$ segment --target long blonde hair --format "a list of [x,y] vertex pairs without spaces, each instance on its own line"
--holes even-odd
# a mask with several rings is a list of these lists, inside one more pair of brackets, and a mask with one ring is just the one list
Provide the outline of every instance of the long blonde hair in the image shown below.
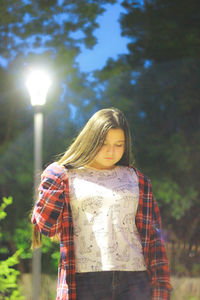
[[129,126],[127,121],[123,113],[119,110],[115,108],[109,108],[100,110],[93,115],[86,124],[81,131],[74,141],[64,154],[58,161],[58,164],[66,166],[68,168],[75,168],[80,167],[89,163],[93,160],[103,145],[107,134],[110,129],[115,129],[120,128],[124,131],[125,137],[125,150],[121,160],[116,164],[121,165],[130,165],[132,157],[131,148],[131,138]]

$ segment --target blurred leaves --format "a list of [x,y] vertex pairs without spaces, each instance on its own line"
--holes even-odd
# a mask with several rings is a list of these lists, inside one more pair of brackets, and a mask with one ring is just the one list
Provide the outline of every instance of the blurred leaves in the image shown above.
[[[17,280],[18,274],[19,276],[19,271],[14,268],[14,266],[18,264],[19,260],[18,259],[19,255],[24,251],[20,249],[17,251],[11,256],[4,260],[0,260],[0,300],[18,300],[23,299],[18,289]],[[6,215],[5,213],[4,215],[4,210],[8,205],[12,204],[12,197],[5,198],[4,196],[3,201],[3,202],[0,207],[0,220],[4,219]],[[0,249],[5,251],[1,251],[1,255],[4,252],[8,253],[7,252],[5,247]],[[0,242],[2,235],[2,231],[0,227]]]
[[3,201],[0,206],[0,220],[4,219],[7,215],[8,214],[4,211],[7,206],[11,204],[12,204],[13,200],[11,196],[7,198],[5,197],[3,197]]

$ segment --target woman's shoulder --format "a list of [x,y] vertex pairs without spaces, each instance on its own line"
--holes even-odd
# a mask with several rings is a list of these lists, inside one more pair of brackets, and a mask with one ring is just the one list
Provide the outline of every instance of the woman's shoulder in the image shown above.
[[129,168],[129,169],[135,172],[138,177],[140,181],[147,181],[149,183],[151,182],[150,178],[147,176],[141,171],[135,167],[131,165],[127,167]]
[[44,170],[42,174],[42,177],[51,177],[61,179],[61,180],[66,179],[68,178],[67,171],[67,170],[62,164],[61,166],[58,162],[54,162],[50,164],[44,169]]

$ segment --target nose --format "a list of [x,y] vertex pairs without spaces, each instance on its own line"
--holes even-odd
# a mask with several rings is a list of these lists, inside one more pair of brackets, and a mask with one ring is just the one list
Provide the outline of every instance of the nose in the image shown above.
[[114,151],[114,146],[110,145],[107,145],[107,147],[106,152],[112,154]]

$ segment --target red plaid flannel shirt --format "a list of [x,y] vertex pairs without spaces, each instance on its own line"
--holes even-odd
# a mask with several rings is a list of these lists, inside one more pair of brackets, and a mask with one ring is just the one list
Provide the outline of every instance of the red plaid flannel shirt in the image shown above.
[[[55,235],[59,235],[60,243],[60,260],[58,270],[57,300],[76,300],[75,267],[75,260],[73,236],[73,228],[72,215],[69,198],[68,179],[66,169],[54,162],[44,170],[39,190],[39,197],[34,208],[32,218],[32,222],[42,234],[51,237]],[[141,240],[145,261],[150,279],[152,290],[152,300],[170,300],[171,287],[169,277],[169,270],[165,247],[161,235],[161,223],[159,210],[152,192],[150,180],[137,170],[135,169],[139,179],[139,203],[136,218],[136,224]]]

